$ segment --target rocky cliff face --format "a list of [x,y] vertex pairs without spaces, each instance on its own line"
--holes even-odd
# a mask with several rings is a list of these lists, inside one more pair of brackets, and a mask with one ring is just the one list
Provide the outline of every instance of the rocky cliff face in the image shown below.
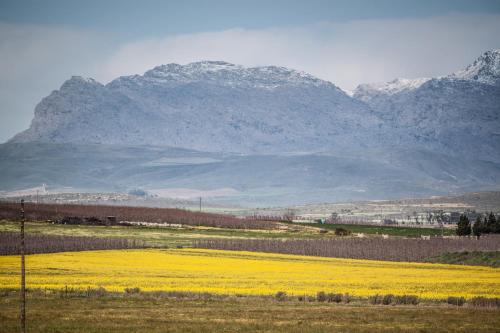
[[262,153],[309,150],[324,150],[374,145],[381,122],[365,104],[351,98],[333,84],[303,73],[280,67],[267,67],[247,68],[223,62],[198,62],[183,66],[174,64],[157,67],[143,74],[119,78],[104,86],[93,80],[74,77],[64,83],[61,88],[47,97],[36,107],[34,121],[29,129],[13,138],[13,142],[25,142],[29,141],[173,146],[208,151],[256,152]]

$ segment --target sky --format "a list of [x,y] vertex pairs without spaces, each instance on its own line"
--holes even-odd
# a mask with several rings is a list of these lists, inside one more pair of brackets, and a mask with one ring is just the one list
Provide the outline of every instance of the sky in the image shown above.
[[443,76],[461,69],[487,50],[500,48],[500,0],[393,0],[337,1],[333,0],[273,1],[213,0],[143,1],[117,0],[84,1],[68,0],[22,1],[0,0],[0,142],[4,142],[20,131],[29,127],[36,104],[73,75],[91,77],[104,84],[121,75],[141,74],[157,65],[175,62],[181,64],[205,60],[221,60],[248,66],[277,65],[304,71],[331,82],[345,90],[352,90],[361,83],[390,81],[398,77],[410,78]]

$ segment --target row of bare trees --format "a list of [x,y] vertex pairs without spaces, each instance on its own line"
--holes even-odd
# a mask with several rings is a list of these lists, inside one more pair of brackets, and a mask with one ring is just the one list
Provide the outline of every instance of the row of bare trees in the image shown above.
[[[97,250],[126,249],[142,248],[146,247],[143,241],[120,238],[81,237],[73,236],[40,235],[38,234],[26,234],[25,238],[26,250],[26,254],[63,252],[74,251]],[[11,232],[0,232],[0,255],[15,255],[20,253],[20,237],[19,233]]]
[[399,261],[416,261],[450,252],[475,251],[500,251],[500,237],[491,235],[479,239],[466,237],[454,238],[409,239],[397,237],[385,239],[377,237],[369,238],[348,238],[314,239],[275,240],[261,239],[246,239],[230,240],[224,239],[200,240],[194,241],[194,246],[198,248],[228,250],[253,251],[301,255],[359,259]]
[[[114,216],[117,221],[130,221],[156,223],[160,223],[179,224],[193,226],[203,226],[224,228],[245,229],[272,229],[276,228],[276,221],[263,220],[259,219],[243,219],[230,215],[196,212],[181,209],[122,206],[90,205],[62,204],[46,204],[26,203],[26,218],[30,220],[47,220],[60,221],[64,218],[70,217],[87,218],[95,218],[105,222],[108,216]],[[15,219],[19,218],[19,203],[0,202],[0,219]]]

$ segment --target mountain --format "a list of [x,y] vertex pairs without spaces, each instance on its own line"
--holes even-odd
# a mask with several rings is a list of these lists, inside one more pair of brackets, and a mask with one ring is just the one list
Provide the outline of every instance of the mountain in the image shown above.
[[141,75],[121,77],[104,86],[90,78],[74,77],[64,83],[59,90],[53,92],[35,107],[35,116],[29,129],[15,136],[10,142],[94,143],[169,146],[199,150],[252,153],[268,153],[288,151],[312,151],[355,146],[360,147],[374,145],[381,122],[365,104],[353,99],[331,83],[294,70],[274,66],[247,68],[223,62],[196,62],[184,66],[175,64],[159,66]]
[[291,69],[273,66],[248,68],[223,62],[198,62],[185,65],[171,64],[156,67],[141,75],[120,77],[105,85],[92,80],[74,76],[37,105],[31,127],[0,147],[0,190],[15,190],[47,184],[49,189],[69,187],[79,191],[107,191],[124,192],[140,189],[153,194],[174,196],[178,193],[217,193],[217,201],[261,206],[442,195],[466,191],[495,190],[500,188],[500,117],[499,50],[485,53],[464,70],[443,77],[418,79],[397,79],[388,83],[359,85],[352,98],[331,83]]
[[369,105],[378,117],[397,134],[399,145],[424,147],[433,151],[449,154],[460,155],[478,159],[496,161],[500,161],[500,50],[493,50],[485,53],[463,70],[443,77],[428,79],[398,79],[385,84],[360,85],[354,92],[353,97]]
[[396,94],[413,90],[419,87],[426,82],[430,80],[430,78],[408,79],[402,78],[398,78],[386,83],[381,83],[361,84],[355,89],[353,93],[353,97],[367,103],[373,103],[378,100],[382,99],[386,99]]
[[467,80],[486,84],[491,85],[500,85],[500,50],[492,50],[486,52],[465,69],[450,75],[451,78],[458,79]]

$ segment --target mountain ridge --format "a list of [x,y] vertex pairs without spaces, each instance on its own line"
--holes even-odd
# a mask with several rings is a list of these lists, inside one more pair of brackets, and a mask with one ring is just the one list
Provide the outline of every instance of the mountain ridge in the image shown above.
[[353,97],[367,104],[380,119],[390,128],[397,132],[406,132],[402,144],[411,144],[413,139],[422,143],[429,149],[447,153],[456,151],[460,154],[475,157],[479,159],[498,161],[500,157],[500,89],[500,50],[492,50],[484,53],[464,69],[443,77],[406,80],[397,79],[385,84],[360,85],[354,92]]
[[354,100],[333,84],[302,72],[274,66],[248,68],[223,62],[198,62],[182,66],[175,64],[158,66],[142,75],[121,77],[103,85],[92,79],[73,77],[37,105],[33,121],[29,129],[15,136],[10,142],[52,142],[136,144],[175,146],[197,150],[254,153],[306,150],[319,150],[330,147],[347,147],[354,144],[361,146],[371,144],[364,133],[369,131],[376,132],[380,122],[364,104]]

